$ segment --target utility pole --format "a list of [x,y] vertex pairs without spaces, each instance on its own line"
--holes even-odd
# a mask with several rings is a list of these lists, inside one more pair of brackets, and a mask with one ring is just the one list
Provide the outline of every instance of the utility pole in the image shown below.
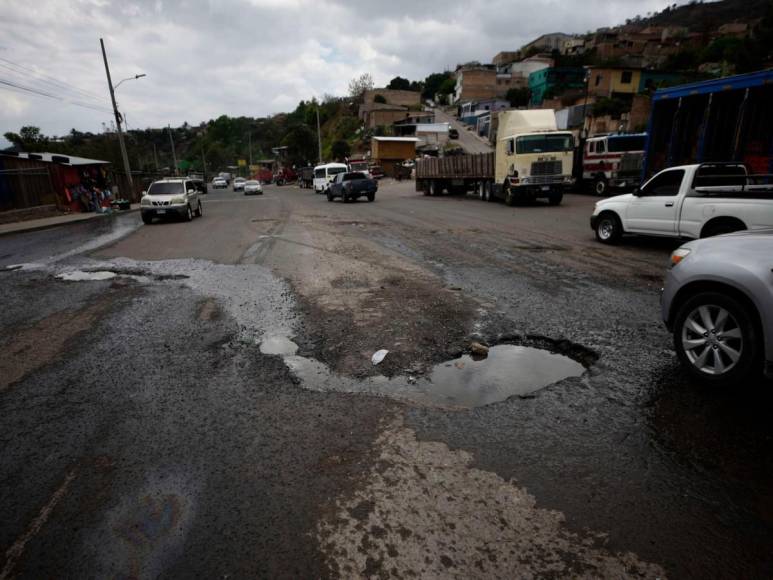
[[154,160],[155,164],[155,168],[158,173],[159,170],[159,165],[157,153],[157,148],[155,143],[153,143]]
[[[103,39],[100,37],[100,42],[107,78],[116,124],[118,137],[121,151],[124,168],[130,191],[128,199],[132,198],[134,194],[134,188],[128,156],[121,127],[121,116],[117,108],[115,97],[104,44]],[[125,199],[128,197],[124,195]]]
[[178,168],[175,149],[173,138],[170,125],[168,125],[168,131],[169,135],[172,154],[174,166],[174,175],[177,176],[178,174]]
[[317,126],[318,148],[318,153],[319,163],[322,164],[322,151],[321,140],[320,123],[319,110],[319,106],[317,103],[316,116]]
[[249,153],[249,165],[251,166],[253,163],[252,153],[251,140],[251,133],[252,132],[248,133]]

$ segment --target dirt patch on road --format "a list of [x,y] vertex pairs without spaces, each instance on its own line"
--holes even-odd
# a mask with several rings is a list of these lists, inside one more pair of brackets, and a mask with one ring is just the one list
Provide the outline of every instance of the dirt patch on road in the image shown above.
[[[0,361],[0,391],[4,390],[34,371],[58,359],[65,350],[72,350],[77,343],[76,337],[96,324],[102,317],[106,315],[113,305],[115,298],[111,291],[97,296],[92,302],[80,309],[60,311],[50,315],[27,327],[16,331],[13,337],[0,346],[4,354]],[[126,293],[126,288],[121,291]]]

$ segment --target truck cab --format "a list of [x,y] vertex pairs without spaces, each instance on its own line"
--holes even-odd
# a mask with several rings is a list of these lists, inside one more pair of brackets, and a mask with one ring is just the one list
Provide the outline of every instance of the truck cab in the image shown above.
[[551,205],[560,203],[564,192],[573,182],[572,173],[574,154],[574,135],[570,132],[556,130],[555,113],[550,109],[521,111],[503,111],[499,118],[501,138],[497,141],[494,196],[503,198],[508,205],[546,197]]
[[583,150],[582,173],[583,182],[591,187],[596,195],[605,195],[611,190],[623,190],[627,188],[633,188],[639,183],[642,167],[647,135],[646,133],[636,133],[632,134],[616,134],[595,136],[587,139]]

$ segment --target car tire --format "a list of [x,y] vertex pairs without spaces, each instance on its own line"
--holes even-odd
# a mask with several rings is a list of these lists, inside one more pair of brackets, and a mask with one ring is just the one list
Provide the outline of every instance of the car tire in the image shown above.
[[595,195],[600,196],[605,196],[608,191],[608,184],[606,178],[599,176],[594,180],[593,185],[593,191]]
[[189,204],[186,208],[186,213],[184,217],[185,221],[189,222],[193,220],[193,212]]
[[[720,292],[702,292],[689,299],[680,307],[674,320],[674,344],[678,356],[690,375],[704,383],[717,387],[736,385],[754,373],[760,359],[760,337],[754,318],[754,314],[748,306],[734,297]],[[704,328],[712,325],[723,320],[721,328]]]
[[368,193],[367,196],[368,202],[374,202],[375,198],[375,193]]
[[596,239],[600,242],[607,244],[614,244],[618,242],[622,236],[623,232],[622,224],[618,216],[611,212],[607,212],[600,215],[595,228]]
[[196,212],[196,217],[200,218],[203,217],[203,208],[201,202],[199,200]]
[[153,220],[153,217],[147,214],[143,213],[141,216],[142,220],[144,224],[148,225],[152,224]]
[[330,193],[328,193],[326,197],[327,197],[328,202],[333,202],[334,198],[332,194]]

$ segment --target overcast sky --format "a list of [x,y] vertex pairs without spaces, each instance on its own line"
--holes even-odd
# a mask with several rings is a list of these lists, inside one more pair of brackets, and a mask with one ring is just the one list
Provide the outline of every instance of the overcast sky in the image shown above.
[[[379,86],[398,75],[414,80],[466,61],[489,62],[498,51],[515,49],[546,32],[580,33],[600,27],[622,23],[627,18],[665,7],[672,2],[656,0],[440,0],[338,0],[0,0],[0,135],[31,123],[50,135],[65,134],[72,128],[99,132],[111,114],[15,90],[1,83],[10,82],[104,109],[110,108],[98,38],[104,37],[114,82],[141,72],[148,77],[126,82],[117,91],[119,106],[125,113],[129,128],[197,123],[223,114],[261,116],[293,109],[300,100],[326,94],[345,95],[349,79],[368,71]],[[53,84],[54,80],[66,83],[67,88]]]

